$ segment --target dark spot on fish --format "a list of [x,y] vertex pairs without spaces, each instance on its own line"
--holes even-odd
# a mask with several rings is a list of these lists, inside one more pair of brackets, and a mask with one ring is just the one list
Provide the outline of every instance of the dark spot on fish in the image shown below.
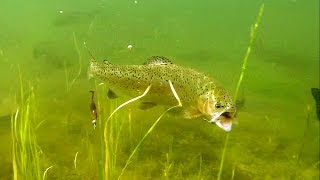
[[217,108],[219,108],[224,107],[219,103],[218,103],[214,106]]

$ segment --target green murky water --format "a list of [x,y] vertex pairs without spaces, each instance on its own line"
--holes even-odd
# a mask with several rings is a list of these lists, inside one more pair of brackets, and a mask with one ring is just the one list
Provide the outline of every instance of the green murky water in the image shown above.
[[[19,77],[20,73],[24,90],[22,97],[27,100],[31,86],[35,95],[31,109],[36,113],[31,118],[30,126],[36,138],[26,142],[36,142],[41,176],[47,169],[44,179],[102,179],[108,176],[112,179],[117,179],[130,154],[149,128],[163,111],[163,107],[158,107],[145,111],[137,110],[136,103],[120,110],[110,122],[107,129],[109,149],[108,173],[105,169],[106,164],[104,130],[104,122],[112,110],[131,97],[122,97],[117,100],[109,100],[106,96],[106,88],[97,81],[86,79],[90,56],[82,43],[85,42],[97,60],[107,59],[116,64],[141,64],[151,55],[162,55],[171,59],[174,63],[193,68],[211,75],[223,84],[233,94],[241,71],[242,60],[248,45],[250,30],[263,1],[240,2],[236,1],[170,1],[140,0],[117,1],[113,0],[89,1],[33,1],[1,0],[0,5],[0,72],[1,76],[0,97],[0,179],[14,179],[14,173],[10,119],[17,109],[22,109],[20,90],[21,84]],[[243,105],[238,114],[238,124],[234,126],[228,140],[221,179],[319,179],[319,121],[316,115],[316,105],[309,89],[313,87],[319,88],[319,1],[288,0],[278,1],[265,1],[265,10],[249,60],[248,69],[240,93]],[[217,179],[226,135],[221,129],[200,119],[186,120],[169,115],[165,115],[146,139],[133,157],[120,179]],[[92,127],[89,110],[90,97],[89,90],[96,90],[98,94],[97,101],[101,117],[96,130]],[[18,173],[18,179],[28,178]],[[127,49],[128,45],[133,45],[132,50]],[[30,160],[26,164],[38,162]]]

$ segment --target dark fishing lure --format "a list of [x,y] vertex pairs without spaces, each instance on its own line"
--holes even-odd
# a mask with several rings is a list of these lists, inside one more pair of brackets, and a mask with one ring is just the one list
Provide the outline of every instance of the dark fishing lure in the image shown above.
[[90,111],[92,123],[94,127],[95,130],[96,126],[98,115],[96,105],[94,99],[94,91],[89,91],[92,93],[90,107]]
[[316,102],[316,111],[318,119],[319,121],[320,119],[320,89],[318,88],[311,88],[311,92]]

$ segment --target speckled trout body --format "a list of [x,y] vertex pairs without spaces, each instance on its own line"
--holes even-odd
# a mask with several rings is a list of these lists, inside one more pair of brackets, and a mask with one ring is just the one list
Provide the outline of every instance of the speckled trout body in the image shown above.
[[107,83],[112,92],[128,95],[134,97],[142,94],[150,84],[151,87],[148,93],[142,100],[142,106],[146,109],[155,105],[167,105],[172,106],[178,104],[169,85],[169,80],[171,81],[175,90],[180,98],[184,111],[184,117],[190,119],[190,118],[203,117],[210,122],[215,123],[220,127],[227,131],[231,130],[232,121],[235,110],[232,100],[224,88],[217,83],[214,79],[202,73],[196,71],[190,68],[187,68],[173,64],[166,58],[159,56],[154,56],[149,58],[147,62],[143,65],[115,65],[105,61],[104,63],[98,63],[92,59],[89,69],[89,77],[97,78]]

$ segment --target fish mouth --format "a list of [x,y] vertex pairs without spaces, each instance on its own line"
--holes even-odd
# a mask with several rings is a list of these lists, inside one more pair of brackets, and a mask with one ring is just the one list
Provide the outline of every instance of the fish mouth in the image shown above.
[[214,122],[217,126],[221,128],[227,132],[231,131],[232,127],[233,112],[228,112],[224,111],[226,112],[221,112],[212,117],[212,118],[209,122],[213,123]]
[[225,112],[221,114],[221,117],[223,117],[227,119],[230,119],[231,121],[232,117],[232,113],[230,112]]

